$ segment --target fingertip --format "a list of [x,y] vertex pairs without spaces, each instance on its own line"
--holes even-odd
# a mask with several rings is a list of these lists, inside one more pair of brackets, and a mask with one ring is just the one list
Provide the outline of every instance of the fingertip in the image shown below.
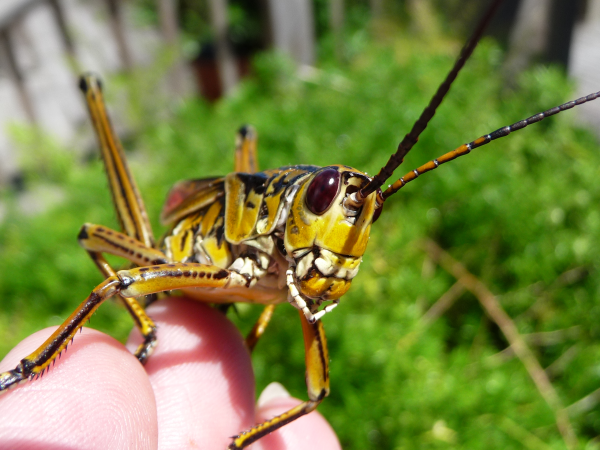
[[[44,445],[68,448],[126,448],[132,445],[136,448],[155,448],[157,440],[157,427],[154,398],[149,380],[139,362],[116,340],[95,330],[85,328],[56,364],[42,378],[20,386],[0,397],[0,446],[7,448],[33,448]],[[19,360],[36,349],[56,328],[48,328],[30,336],[15,347],[0,364],[0,370],[9,370],[15,367]]]
[[229,443],[229,437],[251,426],[254,422],[254,380],[249,353],[238,330],[222,313],[204,304],[180,297],[174,297],[155,303],[147,311],[157,325],[158,345],[145,366],[156,395],[159,424],[159,447],[163,449],[187,447],[197,445],[203,448],[225,448]]

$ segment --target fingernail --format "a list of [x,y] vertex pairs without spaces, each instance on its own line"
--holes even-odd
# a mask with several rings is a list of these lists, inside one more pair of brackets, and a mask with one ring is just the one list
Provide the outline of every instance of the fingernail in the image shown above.
[[260,395],[257,402],[257,406],[260,407],[270,402],[271,400],[281,398],[288,398],[292,396],[289,393],[284,387],[283,385],[278,382],[273,382],[267,385]]

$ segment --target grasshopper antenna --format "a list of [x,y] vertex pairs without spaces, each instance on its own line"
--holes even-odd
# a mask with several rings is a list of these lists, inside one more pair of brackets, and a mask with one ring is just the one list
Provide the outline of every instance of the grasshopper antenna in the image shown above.
[[484,135],[473,141],[463,145],[407,173],[387,189],[382,195],[384,200],[398,191],[408,183],[424,173],[431,171],[445,163],[467,154],[472,150],[487,144],[492,141],[509,135],[510,133],[524,128],[531,124],[536,123],[550,116],[594,100],[600,97],[600,91],[599,91],[550,109],[532,116],[526,119],[517,122],[511,125],[500,128],[489,134]]
[[[491,19],[502,2],[502,0],[495,0],[488,8],[485,14],[480,21],[476,29],[463,48],[453,67],[444,80],[408,134],[406,134],[398,146],[397,150],[390,158],[386,164],[372,180],[360,190],[348,197],[348,207],[355,209],[360,206],[368,195],[380,188],[383,184],[393,173],[396,168],[402,163],[405,156],[412,148],[418,140],[419,135],[423,132],[434,115],[438,107],[442,102],[459,72],[471,55]],[[378,196],[378,203],[382,203],[383,199]]]

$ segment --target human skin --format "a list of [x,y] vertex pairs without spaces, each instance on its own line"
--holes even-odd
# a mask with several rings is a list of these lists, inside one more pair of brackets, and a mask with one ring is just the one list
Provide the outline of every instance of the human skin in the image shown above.
[[[206,305],[183,298],[174,297],[160,301],[148,308],[148,312],[158,325],[158,346],[144,367],[131,353],[141,339],[136,329],[132,333],[126,347],[111,337],[95,330],[84,328],[56,365],[39,380],[27,383],[0,396],[0,448],[55,449],[225,449],[230,442],[230,437],[254,424],[279,414],[298,404],[300,400],[291,398],[283,389],[272,389],[268,400],[255,405],[254,380],[249,354],[238,331],[224,315]],[[332,429],[317,411],[297,420],[255,443],[250,449],[263,450],[339,449],[340,445]],[[54,326],[35,333],[18,344],[0,363],[0,372],[14,368],[21,358],[34,350],[55,330]]]

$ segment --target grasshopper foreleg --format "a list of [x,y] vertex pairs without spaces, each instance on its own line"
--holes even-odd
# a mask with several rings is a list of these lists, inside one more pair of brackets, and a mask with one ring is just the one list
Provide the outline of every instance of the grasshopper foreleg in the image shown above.
[[91,316],[104,300],[118,293],[122,283],[117,277],[110,277],[94,289],[90,295],[69,317],[37,350],[22,360],[14,370],[0,374],[0,392],[12,387],[17,383],[41,375],[49,365],[67,346],[77,332]]
[[34,352],[22,360],[14,370],[0,374],[0,391],[4,391],[19,382],[31,379],[43,372],[49,365],[66,347],[77,331],[82,327],[104,300],[116,295],[120,295],[124,297],[137,297],[175,289],[188,288],[218,288],[241,287],[247,286],[247,279],[243,276],[233,272],[210,265],[191,263],[175,263],[173,264],[163,264],[120,271],[108,278],[94,289],[88,297],[50,337]]

